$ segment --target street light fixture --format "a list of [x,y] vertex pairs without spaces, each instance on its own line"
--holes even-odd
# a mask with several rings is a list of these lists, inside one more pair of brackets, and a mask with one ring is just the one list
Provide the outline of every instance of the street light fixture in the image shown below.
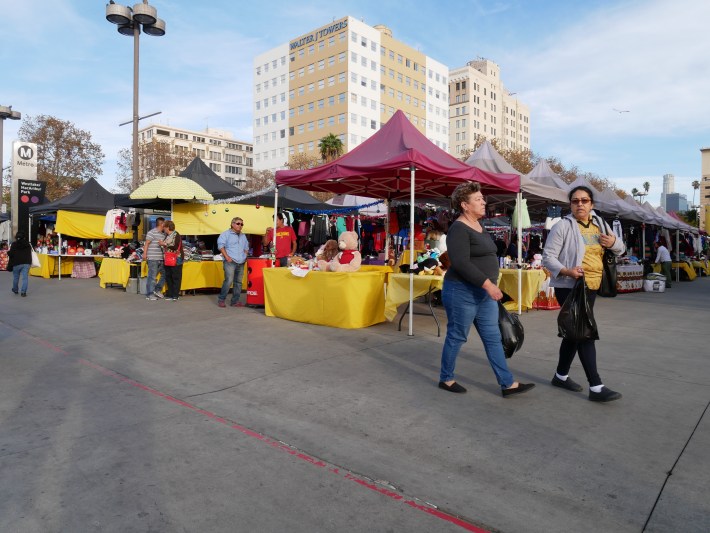
[[21,120],[21,113],[17,111],[13,111],[11,106],[0,106],[0,203],[2,207],[2,212],[6,212],[3,193],[4,184],[3,167],[3,151],[4,129],[4,122],[6,119],[17,120]]
[[138,110],[139,64],[139,39],[141,26],[144,33],[153,36],[165,36],[165,22],[157,17],[157,9],[149,4],[147,0],[136,4],[131,8],[116,3],[112,0],[106,6],[106,19],[110,22],[118,25],[118,32],[125,36],[134,36],[133,105],[133,142],[132,165],[132,189],[138,188],[139,183],[138,136],[138,123],[140,119]]

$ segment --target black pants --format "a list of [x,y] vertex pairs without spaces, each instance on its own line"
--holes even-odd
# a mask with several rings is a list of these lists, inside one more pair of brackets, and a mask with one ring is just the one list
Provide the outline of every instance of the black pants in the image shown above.
[[[590,386],[602,385],[602,382],[597,371],[595,340],[590,340],[577,343],[563,338],[560,347],[558,364],[556,372],[560,375],[568,375],[572,362],[577,353],[585,373]],[[572,290],[568,288],[555,288],[555,294],[559,304],[562,306]],[[593,310],[596,294],[596,290],[591,290],[587,289],[587,298],[590,306]]]
[[165,266],[165,275],[167,287],[166,298],[173,298],[177,299],[179,296],[181,284],[183,265],[179,265],[173,267]]

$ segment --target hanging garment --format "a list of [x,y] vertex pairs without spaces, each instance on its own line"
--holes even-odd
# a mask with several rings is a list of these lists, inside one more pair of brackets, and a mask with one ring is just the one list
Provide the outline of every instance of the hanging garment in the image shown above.
[[619,219],[614,219],[613,223],[612,224],[612,228],[613,232],[618,239],[623,239],[622,227],[621,223]]
[[527,206],[527,199],[522,199],[519,205],[516,201],[516,206],[513,213],[512,220],[512,224],[513,228],[518,228],[518,216],[522,224],[521,228],[529,228],[531,225],[530,218]]

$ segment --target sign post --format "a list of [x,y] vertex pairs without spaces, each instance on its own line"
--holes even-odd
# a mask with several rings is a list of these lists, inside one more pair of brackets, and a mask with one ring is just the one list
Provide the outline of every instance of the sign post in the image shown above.
[[[38,204],[44,201],[44,194],[46,183],[43,183],[41,199],[34,204],[27,204],[25,218],[21,226],[18,210],[21,204],[19,189],[19,181],[37,181],[37,144],[20,141],[14,141],[12,151],[12,177],[11,204],[14,208],[12,210],[12,240],[20,227],[24,231],[29,229],[29,206]],[[33,198],[39,198],[28,189],[31,194],[27,196],[30,203]],[[30,238],[29,232],[27,237]]]

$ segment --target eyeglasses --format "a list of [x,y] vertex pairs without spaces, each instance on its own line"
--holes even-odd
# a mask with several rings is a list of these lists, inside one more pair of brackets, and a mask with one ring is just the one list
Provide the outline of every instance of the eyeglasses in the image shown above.
[[232,224],[236,225],[243,226],[243,222],[235,222]]
[[589,198],[573,198],[575,199],[571,199],[571,203],[576,205],[580,204],[584,204],[585,205],[591,202],[591,199]]

